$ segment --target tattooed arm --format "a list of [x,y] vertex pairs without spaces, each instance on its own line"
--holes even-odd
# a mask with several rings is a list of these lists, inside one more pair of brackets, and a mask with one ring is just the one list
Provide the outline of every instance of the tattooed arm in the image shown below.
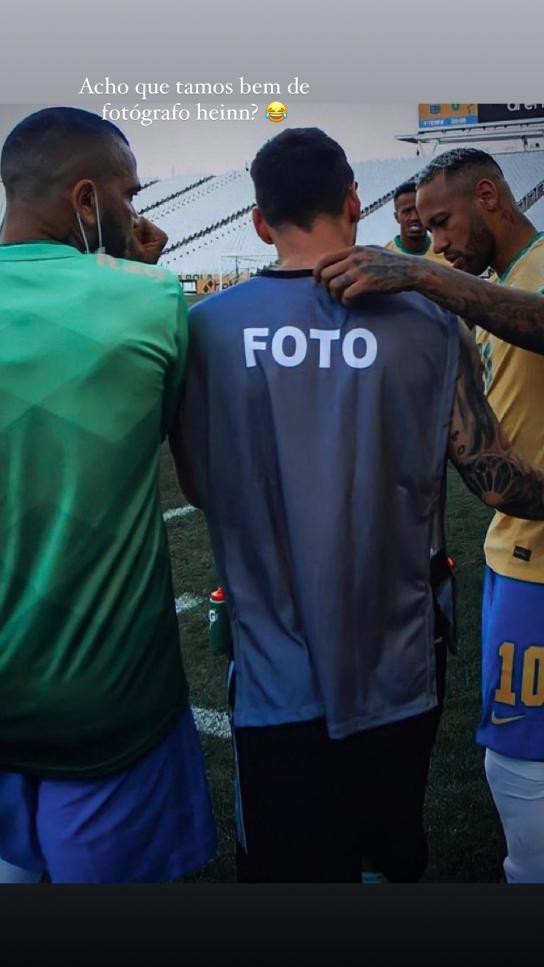
[[514,448],[499,424],[484,395],[479,356],[472,338],[465,326],[461,322],[459,372],[450,429],[449,455],[468,488],[489,506],[511,516],[533,519],[544,519],[544,472],[523,458]]
[[471,327],[477,325],[509,343],[544,355],[544,295],[491,284],[457,269],[452,269],[415,256],[400,255],[375,246],[356,247],[323,256],[314,269],[314,279],[323,283],[337,300],[347,304],[366,292],[382,292],[417,291],[466,320]]

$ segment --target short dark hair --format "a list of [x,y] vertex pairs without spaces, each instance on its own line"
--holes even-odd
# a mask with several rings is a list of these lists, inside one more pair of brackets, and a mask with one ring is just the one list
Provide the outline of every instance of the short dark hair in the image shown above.
[[414,179],[405,182],[398,186],[394,191],[393,200],[396,201],[399,196],[404,194],[415,193],[416,191],[416,183]]
[[354,180],[354,175],[341,146],[318,128],[294,128],[285,130],[262,146],[252,163],[250,171],[255,187],[257,204],[267,222],[274,228],[288,222],[308,231],[316,217],[322,214],[337,215],[341,213],[348,191]]
[[470,168],[493,168],[503,178],[502,169],[491,155],[484,151],[476,148],[465,147],[453,149],[443,153],[429,163],[416,177],[416,188],[433,180],[438,174],[443,173],[447,179]]
[[10,132],[4,144],[0,160],[0,177],[4,183],[7,195],[23,193],[31,197],[43,189],[44,183],[53,181],[58,167],[74,149],[91,149],[120,138],[127,146],[129,142],[120,129],[110,122],[93,113],[71,107],[55,107],[41,110],[26,117]]

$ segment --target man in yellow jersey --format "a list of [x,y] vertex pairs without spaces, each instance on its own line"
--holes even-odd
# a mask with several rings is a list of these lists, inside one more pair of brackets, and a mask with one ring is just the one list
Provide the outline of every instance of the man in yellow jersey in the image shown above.
[[[439,156],[418,176],[417,209],[424,225],[432,232],[434,249],[448,260],[458,272],[435,266],[421,267],[421,260],[398,258],[377,249],[349,250],[325,257],[316,268],[316,274],[346,303],[363,292],[415,289],[478,326],[477,338],[482,358],[484,382],[489,401],[513,444],[536,464],[544,464],[544,235],[521,213],[496,161],[482,150],[456,149]],[[509,851],[503,866],[508,882],[544,882],[544,526],[497,513],[490,526],[485,544],[486,564],[483,607],[483,709],[476,740],[486,747],[486,773],[503,825]],[[493,267],[495,285],[469,277],[480,274],[488,266]]]
[[416,182],[412,180],[399,185],[394,193],[394,216],[400,227],[398,235],[386,244],[385,248],[401,254],[420,256],[442,264],[447,264],[443,255],[434,253],[430,238],[419,217],[416,207]]

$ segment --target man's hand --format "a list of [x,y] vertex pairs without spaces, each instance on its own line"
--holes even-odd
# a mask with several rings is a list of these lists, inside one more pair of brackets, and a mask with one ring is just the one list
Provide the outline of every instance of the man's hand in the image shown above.
[[168,237],[166,233],[151,221],[141,216],[135,226],[131,243],[129,249],[128,257],[134,260],[151,264],[156,264],[168,241]]
[[358,297],[369,292],[396,293],[402,291],[416,291],[463,319],[471,328],[477,325],[512,345],[544,355],[544,294],[495,285],[460,270],[434,263],[420,256],[400,255],[375,246],[355,246],[324,255],[314,269],[314,280],[323,284],[334,298],[346,305],[350,304]]
[[354,246],[347,249],[327,254],[320,259],[314,270],[315,281],[320,282],[327,288],[333,298],[345,304],[349,304],[362,294],[371,292],[396,293],[413,289],[415,276],[420,264],[420,259],[415,256],[400,255],[378,246]]

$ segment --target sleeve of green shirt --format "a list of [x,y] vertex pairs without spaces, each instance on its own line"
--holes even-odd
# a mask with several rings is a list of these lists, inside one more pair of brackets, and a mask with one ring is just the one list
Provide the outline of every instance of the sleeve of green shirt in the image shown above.
[[202,377],[202,369],[199,364],[198,351],[198,340],[195,336],[195,327],[202,323],[204,312],[202,304],[193,305],[188,314],[187,332],[190,343],[187,365],[187,378],[184,378],[177,411],[170,433],[170,446],[176,468],[179,483],[182,490],[187,499],[193,506],[200,507],[201,503],[193,477],[191,455],[191,445],[187,437],[187,422],[185,414],[192,409],[192,401],[195,391],[202,393],[201,381]]
[[188,333],[187,310],[184,294],[180,284],[176,281],[177,287],[176,316],[174,337],[175,343],[175,351],[172,361],[165,378],[165,385],[161,437],[162,441],[171,432],[178,413],[181,392],[185,375],[188,341]]

